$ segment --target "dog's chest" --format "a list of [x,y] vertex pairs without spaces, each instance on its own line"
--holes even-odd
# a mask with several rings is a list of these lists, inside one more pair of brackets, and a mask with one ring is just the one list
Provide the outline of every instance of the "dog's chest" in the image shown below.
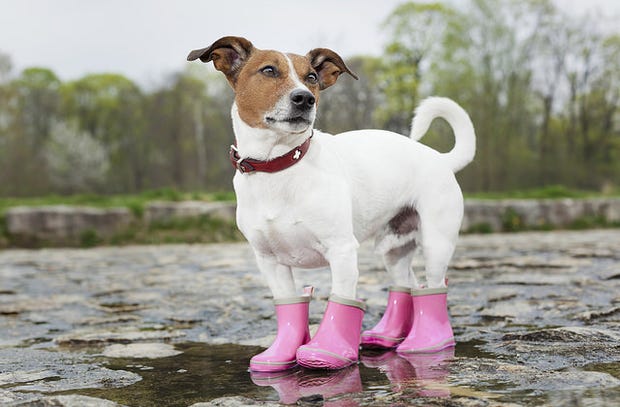
[[237,220],[238,226],[255,250],[263,255],[274,256],[280,264],[285,264],[293,267],[308,268],[321,267],[327,265],[323,255],[324,250],[313,229],[313,224],[301,202],[297,202],[295,195],[284,201],[280,198],[281,194],[277,191],[266,189],[261,193],[253,193],[253,188],[247,188],[240,190],[236,188],[238,204],[237,213]]

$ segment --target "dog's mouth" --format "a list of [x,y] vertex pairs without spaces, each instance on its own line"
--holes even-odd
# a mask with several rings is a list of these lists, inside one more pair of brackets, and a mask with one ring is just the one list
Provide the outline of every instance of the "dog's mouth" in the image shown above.
[[311,124],[311,122],[308,118],[303,116],[304,115],[301,115],[297,116],[288,117],[281,119],[277,119],[273,117],[267,117],[265,118],[266,122],[271,124],[279,122],[292,124],[293,125],[298,125],[302,124],[309,125]]

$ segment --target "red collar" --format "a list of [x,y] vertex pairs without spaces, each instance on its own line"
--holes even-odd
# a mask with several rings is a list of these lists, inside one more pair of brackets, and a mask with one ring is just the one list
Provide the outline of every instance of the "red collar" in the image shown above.
[[241,158],[238,153],[237,149],[235,145],[231,145],[230,152],[230,160],[234,168],[238,170],[242,173],[259,172],[265,172],[272,173],[280,171],[290,167],[300,161],[306,153],[309,147],[312,136],[312,134],[305,142],[283,155],[267,161],[257,160],[249,158]]

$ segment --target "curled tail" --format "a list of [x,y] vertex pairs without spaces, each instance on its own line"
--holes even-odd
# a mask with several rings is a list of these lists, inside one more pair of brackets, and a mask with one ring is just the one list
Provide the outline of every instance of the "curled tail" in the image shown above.
[[453,130],[455,138],[455,144],[452,150],[442,155],[449,164],[448,164],[455,173],[460,170],[473,160],[475,154],[476,144],[474,128],[472,123],[467,113],[456,103],[450,99],[441,97],[431,97],[423,100],[416,110],[412,123],[410,137],[416,141],[422,138],[435,118],[441,117],[447,121]]

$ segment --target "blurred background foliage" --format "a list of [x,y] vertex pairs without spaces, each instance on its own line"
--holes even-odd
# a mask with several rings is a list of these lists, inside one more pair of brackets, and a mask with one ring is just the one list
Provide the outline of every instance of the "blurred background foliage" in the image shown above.
[[[373,51],[374,56],[359,55],[347,59],[350,68],[360,76],[359,82],[345,77],[321,96],[316,128],[332,133],[363,128],[384,128],[408,135],[412,111],[424,96],[439,95],[453,98],[469,112],[478,134],[478,151],[475,161],[457,175],[464,190],[471,193],[511,191],[563,184],[567,188],[606,192],[617,190],[620,179],[620,32],[603,32],[592,16],[574,17],[559,11],[550,0],[471,0],[458,10],[439,3],[402,3],[386,18],[383,27],[389,39],[383,50]],[[170,188],[182,191],[229,191],[233,171],[226,156],[233,137],[229,112],[234,97],[223,76],[198,64],[188,64],[185,70],[169,76],[159,85],[145,91],[125,76],[109,73],[92,74],[65,83],[46,67],[32,67],[18,73],[11,70],[11,56],[0,53],[0,196],[24,197],[54,194],[131,194],[154,189]],[[422,141],[442,151],[448,151],[454,142],[448,125],[438,121]]]

